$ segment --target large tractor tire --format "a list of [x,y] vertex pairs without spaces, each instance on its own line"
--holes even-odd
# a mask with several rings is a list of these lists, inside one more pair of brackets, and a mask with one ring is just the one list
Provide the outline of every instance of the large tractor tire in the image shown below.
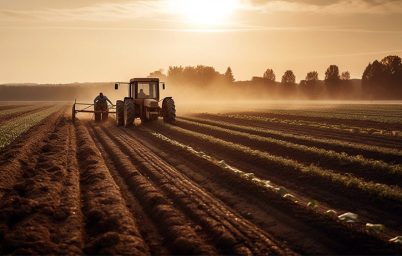
[[164,122],[169,123],[174,123],[176,119],[176,110],[174,100],[170,97],[166,98],[164,98],[162,105],[162,114]]
[[116,125],[119,126],[120,126],[124,125],[124,102],[120,100],[119,99],[116,103]]
[[135,118],[135,105],[133,99],[125,99],[124,104],[124,126],[127,127],[131,126],[134,122]]

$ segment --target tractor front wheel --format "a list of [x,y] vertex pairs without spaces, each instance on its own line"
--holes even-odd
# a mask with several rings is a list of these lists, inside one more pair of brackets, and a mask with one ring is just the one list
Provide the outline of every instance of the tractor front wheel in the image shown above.
[[118,126],[122,126],[124,123],[124,102],[120,100],[119,99],[116,103],[116,125]]
[[165,98],[162,103],[162,114],[164,122],[170,123],[174,123],[176,118],[176,110],[174,101],[170,96],[169,98]]
[[135,118],[135,105],[133,99],[125,99],[124,104],[124,126],[127,127],[131,126],[134,122]]

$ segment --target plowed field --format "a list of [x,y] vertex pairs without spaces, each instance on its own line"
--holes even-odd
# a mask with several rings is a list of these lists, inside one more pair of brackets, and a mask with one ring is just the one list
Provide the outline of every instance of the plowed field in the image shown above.
[[[325,118],[303,118],[293,114],[270,116],[266,113],[196,114],[178,118],[175,125],[164,124],[162,120],[128,128],[116,127],[112,117],[109,122],[99,124],[83,117],[73,124],[69,106],[37,105],[10,106],[0,108],[0,124],[1,136],[7,138],[0,153],[0,254],[130,254],[134,255],[189,254],[272,255],[322,254],[402,254],[402,217],[402,140],[398,133],[402,121],[391,124],[350,118],[339,128],[343,119],[338,118],[324,127]],[[14,127],[14,136],[7,135],[8,127]],[[375,132],[367,132],[370,124]],[[23,122],[25,129],[17,129]]]

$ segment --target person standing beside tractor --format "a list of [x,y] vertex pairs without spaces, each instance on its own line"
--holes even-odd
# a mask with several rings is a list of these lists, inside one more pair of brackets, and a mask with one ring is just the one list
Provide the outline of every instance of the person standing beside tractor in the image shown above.
[[94,100],[95,120],[96,122],[105,121],[108,119],[108,114],[109,110],[108,105],[108,101],[113,107],[113,103],[101,92],[100,93]]

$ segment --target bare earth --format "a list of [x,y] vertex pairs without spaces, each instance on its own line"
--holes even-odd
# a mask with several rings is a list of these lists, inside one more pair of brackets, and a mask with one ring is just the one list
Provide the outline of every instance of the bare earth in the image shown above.
[[[71,121],[69,107],[65,107],[30,129],[0,152],[0,254],[130,254],[137,255],[188,254],[286,255],[303,254],[402,254],[401,245],[387,241],[402,234],[401,150],[402,138],[389,135],[358,134],[280,123],[273,123],[209,114],[190,115],[178,119],[175,126],[167,125],[161,121],[130,128],[116,127],[113,119],[106,123],[96,124],[91,120]],[[381,123],[372,121],[347,120],[344,125],[382,127]],[[346,212],[358,213],[359,219],[353,222],[342,221],[338,216]],[[382,224],[384,228],[380,230],[367,228],[367,223]],[[231,171],[228,165],[245,173],[252,173],[254,178]],[[274,115],[278,119],[296,120],[296,116]],[[299,118],[313,122],[326,122],[325,118]],[[266,189],[261,180],[266,181],[280,189]],[[11,116],[3,116],[0,122],[11,121]],[[306,171],[312,164],[317,167],[314,172]],[[279,132],[296,135],[292,137],[282,136]],[[392,129],[399,129],[401,124],[393,124]],[[343,120],[329,120],[329,124]],[[327,210],[335,210],[337,214],[331,214]],[[348,183],[352,176],[356,182]]]

